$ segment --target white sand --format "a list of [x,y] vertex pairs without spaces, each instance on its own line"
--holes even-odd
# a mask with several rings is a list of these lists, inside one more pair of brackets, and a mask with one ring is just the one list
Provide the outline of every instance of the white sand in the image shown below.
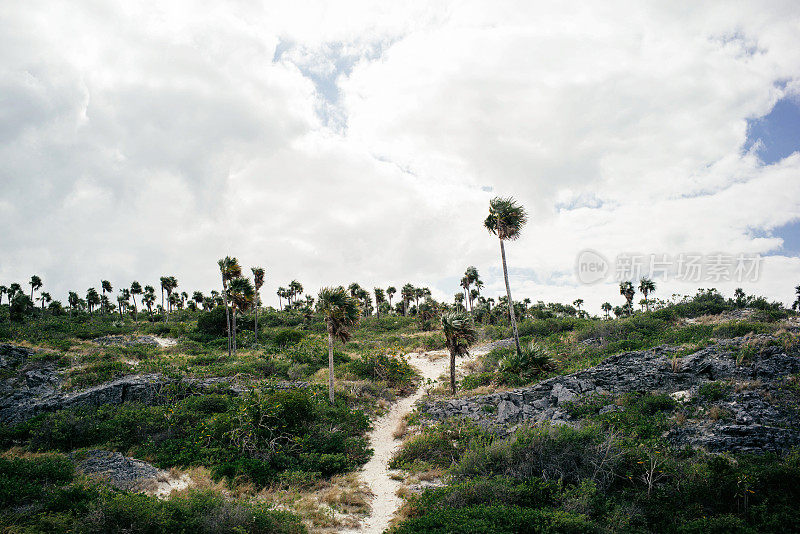
[[[358,529],[345,531],[352,534],[358,533],[381,534],[389,525],[390,521],[402,503],[402,499],[395,494],[402,485],[402,480],[394,480],[390,477],[392,473],[401,474],[397,471],[389,469],[388,464],[402,442],[393,438],[393,434],[401,420],[412,410],[413,406],[425,393],[424,383],[416,392],[394,404],[388,413],[376,421],[369,437],[374,454],[359,474],[367,484],[374,496],[371,502],[371,514],[363,520]],[[449,354],[445,351],[435,351],[421,354],[413,353],[408,355],[408,362],[418,370],[424,382],[426,379],[437,380],[443,374],[449,371]],[[486,353],[477,348],[471,352],[471,357]],[[459,360],[459,366],[468,360]]]

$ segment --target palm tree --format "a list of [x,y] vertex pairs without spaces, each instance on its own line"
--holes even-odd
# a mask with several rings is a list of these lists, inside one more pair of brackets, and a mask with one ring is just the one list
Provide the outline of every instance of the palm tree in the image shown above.
[[446,345],[450,353],[450,380],[451,392],[454,396],[456,392],[455,367],[456,356],[465,356],[469,354],[469,348],[477,339],[477,332],[471,317],[465,311],[454,311],[442,315],[441,320],[442,329],[446,339]]
[[172,292],[174,290],[178,287],[178,280],[173,276],[168,277],[169,283],[167,291],[168,302],[170,306],[170,312],[172,309],[173,302],[171,298]]
[[259,290],[264,285],[265,269],[260,267],[253,267],[251,270],[254,276],[255,302],[254,309],[255,307],[255,319],[254,326],[255,342],[258,343],[258,310],[260,302]]
[[240,276],[231,279],[228,284],[228,295],[231,305],[231,314],[232,352],[235,357],[237,348],[236,343],[236,316],[237,312],[245,313],[252,305],[255,297],[255,290],[250,280]]
[[[0,304],[2,304],[2,297],[3,295],[8,293],[8,287],[7,287],[4,285],[0,285]],[[10,302],[9,300],[9,304],[10,306]]]
[[276,292],[277,296],[279,296],[279,309],[281,310],[283,309],[282,304],[282,298],[284,298],[285,297],[287,293],[287,289],[283,287],[279,287]]
[[648,294],[656,290],[656,286],[654,282],[648,278],[644,277],[640,279],[639,290],[643,294],[644,298],[646,311],[649,311],[649,307]]
[[377,318],[380,318],[380,310],[381,304],[385,303],[386,301],[385,293],[383,289],[375,287],[374,291],[376,306],[376,312]]
[[408,311],[407,309],[409,301],[414,297],[415,291],[414,287],[409,282],[402,287],[401,292],[401,296],[403,300],[403,315],[407,316]]
[[188,293],[186,291],[182,291],[180,295],[181,299],[181,308],[183,308],[186,306],[186,302],[189,297]]
[[150,318],[152,318],[152,306],[155,302],[156,298],[154,287],[147,284],[144,288],[144,295],[142,299],[143,304],[147,306]]
[[42,292],[40,295],[39,299],[41,302],[42,311],[42,315],[44,315],[45,307],[46,304],[52,302],[52,298],[50,294],[47,292]]
[[72,312],[77,308],[79,302],[79,298],[78,294],[72,291],[69,291],[68,296],[68,302],[70,309],[70,317],[72,316]]
[[635,294],[635,290],[632,282],[628,281],[620,282],[620,294],[625,297],[627,303],[626,308],[629,315],[633,313],[632,302]]
[[86,301],[88,308],[90,316],[94,306],[100,303],[100,296],[94,288],[89,288],[87,291]]
[[22,291],[21,286],[19,283],[11,283],[8,289],[7,295],[8,293],[9,304],[14,298],[17,294],[18,293]]
[[198,306],[204,303],[204,297],[201,291],[194,291],[192,297],[192,299]]
[[459,309],[463,308],[464,298],[464,293],[460,292],[458,292],[454,294],[454,301],[456,309]]
[[390,309],[392,305],[391,302],[394,295],[397,291],[395,287],[393,286],[389,286],[386,290],[386,292]]
[[162,301],[161,305],[162,309],[167,315],[167,322],[168,320],[168,313],[166,312],[165,299],[165,294],[170,283],[169,277],[163,276],[160,279],[160,283],[162,295]]
[[605,312],[605,318],[609,320],[609,313],[613,308],[611,304],[607,302],[605,302],[601,305],[601,309]]
[[222,293],[226,312],[226,326],[228,341],[228,357],[232,355],[231,335],[230,314],[228,304],[228,282],[233,279],[241,276],[241,268],[238,263],[238,259],[227,256],[225,258],[218,261],[222,279],[223,289]]
[[29,284],[31,287],[31,302],[35,302],[34,295],[34,291],[40,289],[43,284],[41,279],[38,275],[33,275],[30,280]]
[[118,303],[119,313],[121,319],[123,316],[123,309],[127,310],[129,306],[130,292],[127,288],[123,288],[120,293],[117,299]]
[[130,292],[133,301],[134,311],[134,318],[135,322],[138,322],[138,310],[136,302],[136,295],[140,295],[143,293],[143,289],[141,285],[138,281],[133,281],[131,285]]
[[290,304],[295,303],[296,297],[302,294],[304,289],[301,283],[296,280],[292,280],[289,285],[290,299]]
[[[796,294],[796,298],[792,305],[792,310],[796,310],[800,309],[800,285],[795,287]],[[742,299],[744,299],[744,293],[742,290]]]
[[329,403],[334,404],[334,368],[333,347],[334,339],[344,343],[350,339],[350,330],[356,323],[361,315],[358,302],[353,296],[349,295],[342,286],[334,288],[328,286],[320,290],[317,301],[317,309],[325,318],[327,325],[329,351]]
[[496,197],[490,201],[490,209],[489,214],[483,223],[487,230],[498,237],[500,242],[501,256],[508,301],[508,307],[514,335],[516,351],[519,356],[522,354],[510,288],[505,254],[504,241],[518,240],[522,227],[527,223],[527,215],[525,209],[521,206],[511,197],[506,198]]
[[[101,288],[103,297],[105,297],[107,291],[110,293],[113,289],[111,283],[107,280],[101,280]],[[103,313],[107,313],[108,309],[107,304],[109,300],[105,299]]]

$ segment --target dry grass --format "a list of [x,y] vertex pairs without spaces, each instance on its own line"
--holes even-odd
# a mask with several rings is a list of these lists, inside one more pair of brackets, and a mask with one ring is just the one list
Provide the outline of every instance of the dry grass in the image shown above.
[[718,405],[715,405],[708,409],[708,417],[713,421],[718,421],[718,420],[727,418],[732,414],[728,410]]
[[681,426],[685,424],[687,420],[687,417],[685,413],[681,412],[677,412],[675,415],[675,421],[676,425]]
[[393,437],[395,440],[404,438],[408,432],[408,427],[407,418],[403,418],[398,424],[393,433]]

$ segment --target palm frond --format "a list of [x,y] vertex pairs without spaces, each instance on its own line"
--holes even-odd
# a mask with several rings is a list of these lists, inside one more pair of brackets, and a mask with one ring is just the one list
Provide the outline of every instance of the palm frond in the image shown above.
[[514,240],[518,238],[522,228],[527,222],[527,214],[524,208],[520,205],[511,197],[504,198],[500,197],[496,197],[490,201],[490,209],[489,214],[485,220],[484,225],[487,230],[504,240]]

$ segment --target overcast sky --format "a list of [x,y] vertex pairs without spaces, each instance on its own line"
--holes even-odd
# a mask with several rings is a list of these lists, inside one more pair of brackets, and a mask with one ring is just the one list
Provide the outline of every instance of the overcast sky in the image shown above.
[[264,303],[276,305],[275,288],[296,277],[313,294],[323,284],[401,285],[406,282],[432,287],[436,297],[451,299],[466,266],[476,265],[486,283],[485,293],[495,297],[503,290],[498,243],[482,227],[490,197],[513,195],[532,217],[521,238],[506,247],[515,299],[569,301],[583,297],[594,314],[602,301],[623,302],[613,280],[590,286],[580,284],[574,272],[578,252],[589,247],[612,261],[619,253],[763,255],[758,281],[723,280],[699,283],[657,278],[657,297],[714,286],[728,293],[736,286],[790,303],[800,272],[800,3],[787,2],[531,2],[447,1],[395,2],[229,2],[47,1],[0,2],[0,283],[25,282],[36,272],[56,299],[109,279],[117,288],[134,280],[155,285],[160,275],[176,275],[183,291],[218,287],[217,259],[228,254],[267,269]]

